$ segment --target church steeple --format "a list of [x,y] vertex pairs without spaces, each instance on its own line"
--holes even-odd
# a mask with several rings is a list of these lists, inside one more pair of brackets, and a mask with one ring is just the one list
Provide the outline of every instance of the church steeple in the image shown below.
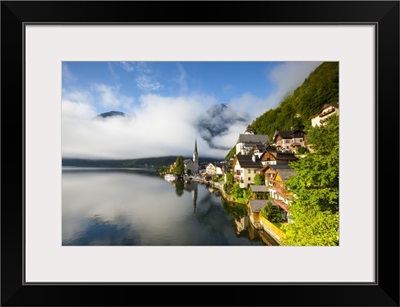
[[197,139],[195,139],[195,145],[193,155],[193,161],[196,162],[197,162],[198,158],[197,145]]
[[195,145],[193,155],[193,168],[194,168],[193,170],[196,175],[198,172],[198,160],[197,143],[197,139],[195,139]]

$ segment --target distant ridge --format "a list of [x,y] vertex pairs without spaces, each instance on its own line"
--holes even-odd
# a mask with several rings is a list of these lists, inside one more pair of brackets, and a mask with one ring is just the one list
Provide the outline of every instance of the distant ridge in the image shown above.
[[100,117],[105,118],[109,117],[122,116],[122,117],[125,116],[125,113],[118,111],[110,111],[108,112],[102,113],[97,116]]
[[[177,156],[165,156],[161,157],[155,157],[132,159],[91,159],[69,158],[62,158],[62,166],[87,167],[98,167],[131,168],[159,168],[163,166],[168,166],[172,164],[176,161]],[[200,157],[199,159],[201,164],[211,162],[215,162],[224,160],[220,158],[206,157]]]

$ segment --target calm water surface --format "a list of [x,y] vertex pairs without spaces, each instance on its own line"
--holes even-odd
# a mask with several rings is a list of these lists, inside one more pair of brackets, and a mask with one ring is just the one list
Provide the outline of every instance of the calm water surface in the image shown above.
[[135,169],[65,168],[62,174],[62,245],[140,245],[144,246],[223,245],[265,245],[256,230],[251,227],[243,207],[222,201],[221,197],[209,191],[207,187],[197,182],[185,182],[171,183],[155,175],[155,170]]

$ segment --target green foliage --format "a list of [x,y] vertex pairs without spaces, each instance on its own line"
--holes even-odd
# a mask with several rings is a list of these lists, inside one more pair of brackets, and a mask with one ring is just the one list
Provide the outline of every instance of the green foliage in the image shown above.
[[235,199],[242,198],[243,196],[243,190],[240,186],[238,182],[235,182],[232,187],[230,191],[230,193]]
[[226,183],[232,185],[234,184],[234,178],[233,174],[228,172],[227,174],[226,172]]
[[280,208],[278,206],[272,205],[273,204],[269,201],[266,206],[261,209],[260,214],[262,216],[271,222],[275,223],[279,223],[282,221],[282,217]]
[[256,134],[267,134],[272,141],[275,130],[288,130],[293,127],[307,130],[311,125],[310,117],[318,113],[323,105],[329,103],[339,103],[339,67],[338,62],[324,62],[313,71],[305,80],[302,85],[297,88],[292,94],[284,99],[277,108],[269,110],[260,116],[251,124]]
[[182,156],[178,156],[175,161],[176,163],[174,169],[174,173],[178,175],[183,175],[185,171],[184,164],[184,160]]
[[307,149],[304,147],[303,146],[299,147],[299,149],[297,150],[297,154],[303,154],[307,152]]
[[264,185],[265,183],[265,177],[260,174],[256,174],[254,177],[254,184],[257,185]]
[[326,126],[320,127],[314,127],[310,129],[309,140],[315,150],[314,152],[310,153],[305,157],[289,164],[294,170],[296,175],[290,178],[286,183],[288,187],[296,196],[295,200],[290,207],[291,218],[295,223],[289,223],[286,227],[286,238],[285,245],[338,245],[339,241],[338,234],[339,192],[339,121],[337,116],[330,116]]
[[231,157],[233,157],[235,155],[236,151],[236,145],[233,146],[233,147],[226,156],[225,159],[227,161],[229,161]]
[[301,202],[294,202],[291,207],[291,211],[293,210],[292,216],[295,221],[294,223],[285,224],[285,229],[286,237],[282,245],[295,246],[335,246],[339,245],[339,212],[322,211],[317,209],[316,207],[305,207]]

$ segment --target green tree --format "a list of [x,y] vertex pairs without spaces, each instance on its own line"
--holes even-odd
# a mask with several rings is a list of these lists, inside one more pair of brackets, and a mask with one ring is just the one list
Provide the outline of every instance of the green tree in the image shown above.
[[271,201],[269,201],[266,206],[261,209],[260,214],[260,215],[264,217],[271,222],[278,223],[282,222],[282,216],[280,208],[278,206],[272,205]]
[[263,176],[260,174],[256,174],[254,177],[254,184],[257,185],[263,185],[265,184],[265,180],[264,176]]
[[227,174],[226,172],[226,183],[230,185],[233,185],[234,183],[234,178],[233,174],[228,172]]
[[291,218],[294,222],[286,225],[286,236],[285,245],[324,245],[339,245],[338,223],[339,207],[339,117],[334,115],[329,117],[326,126],[319,126],[311,128],[308,135],[310,143],[314,151],[310,153],[304,158],[290,164],[296,175],[290,178],[286,183],[288,187],[296,196],[296,197],[290,208],[290,214]]
[[243,189],[241,188],[240,187],[239,183],[235,182],[232,187],[230,191],[231,195],[237,199],[240,198],[244,197],[243,196]]
[[176,159],[176,165],[175,163],[174,173],[177,175],[183,175],[185,171],[184,164],[184,160],[182,156],[178,156]]

